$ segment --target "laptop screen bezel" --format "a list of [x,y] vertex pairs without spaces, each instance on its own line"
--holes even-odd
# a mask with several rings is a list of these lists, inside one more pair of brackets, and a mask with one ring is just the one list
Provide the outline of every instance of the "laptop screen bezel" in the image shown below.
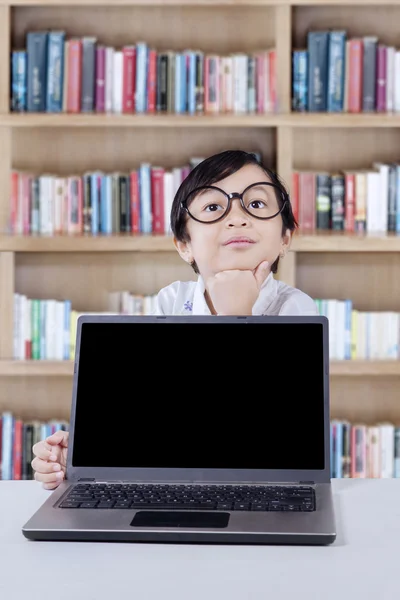
[[[69,432],[69,443],[66,472],[67,480],[76,481],[82,479],[92,479],[96,481],[172,482],[192,483],[254,483],[277,482],[300,482],[329,483],[331,479],[330,460],[330,380],[328,319],[323,315],[295,316],[147,316],[120,315],[80,315],[77,322],[76,344]],[[72,453],[75,423],[78,378],[79,372],[82,325],[86,323],[129,323],[142,322],[165,324],[188,322],[193,323],[210,323],[217,324],[222,321],[243,326],[247,323],[254,323],[261,320],[267,323],[289,323],[318,324],[322,325],[324,416],[324,469],[319,470],[309,469],[284,470],[278,469],[202,469],[115,467],[85,467],[72,465]]]

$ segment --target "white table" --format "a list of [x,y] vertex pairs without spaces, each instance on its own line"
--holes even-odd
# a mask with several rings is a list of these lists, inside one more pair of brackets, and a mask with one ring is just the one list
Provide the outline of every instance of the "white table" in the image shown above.
[[252,600],[256,599],[281,600],[400,600],[400,479],[376,480],[332,480],[338,535],[335,544],[324,547],[254,546],[212,546],[69,542],[36,542],[27,540],[21,533],[22,526],[50,493],[35,481],[0,481],[0,599],[5,600],[104,600]]

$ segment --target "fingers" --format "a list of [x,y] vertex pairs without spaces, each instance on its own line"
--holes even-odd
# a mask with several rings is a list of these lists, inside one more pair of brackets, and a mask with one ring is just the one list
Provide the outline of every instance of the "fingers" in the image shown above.
[[59,449],[55,448],[49,444],[45,440],[41,440],[43,441],[38,442],[33,446],[32,450],[35,456],[39,457],[40,459],[48,461],[49,460],[56,461],[59,454]]
[[38,472],[40,474],[53,474],[62,471],[62,467],[59,463],[49,462],[36,457],[32,460],[31,465],[34,471]]
[[48,474],[44,474],[36,472],[34,474],[34,479],[39,482],[42,482],[43,487],[46,489],[54,489],[60,485],[64,478],[64,474],[63,471],[59,471],[56,473]]
[[68,447],[68,444],[69,432],[61,430],[60,430],[47,437],[45,440],[50,446],[59,445],[62,447]]
[[262,284],[265,280],[269,272],[269,262],[267,261],[263,261],[258,265],[254,271],[254,276],[257,282],[259,288]]

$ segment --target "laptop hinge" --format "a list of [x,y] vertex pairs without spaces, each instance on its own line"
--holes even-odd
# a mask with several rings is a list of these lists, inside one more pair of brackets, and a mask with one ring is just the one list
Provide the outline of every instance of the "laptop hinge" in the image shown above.
[[315,482],[311,480],[312,481],[299,481],[300,484],[306,484],[308,485],[315,484]]
[[78,481],[81,482],[90,481],[88,482],[95,481],[95,478],[79,478]]

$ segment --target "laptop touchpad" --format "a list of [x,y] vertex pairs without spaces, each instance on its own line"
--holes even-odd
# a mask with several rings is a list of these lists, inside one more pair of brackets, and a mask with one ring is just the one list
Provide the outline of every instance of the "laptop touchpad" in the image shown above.
[[230,514],[225,512],[207,512],[185,511],[146,511],[138,511],[131,522],[131,526],[136,527],[169,527],[174,528],[178,527],[187,528],[224,528],[228,525]]

